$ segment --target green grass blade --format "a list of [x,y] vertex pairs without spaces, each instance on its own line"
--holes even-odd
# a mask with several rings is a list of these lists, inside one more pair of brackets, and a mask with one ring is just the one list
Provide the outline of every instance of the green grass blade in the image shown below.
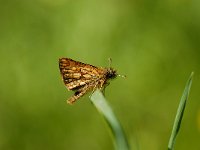
[[115,149],[118,150],[129,150],[129,147],[127,139],[121,126],[118,120],[112,110],[112,109],[108,103],[100,90],[96,90],[92,95],[90,99],[91,99],[92,102],[101,115],[103,116],[106,121],[112,132],[113,138],[114,136],[114,141]]
[[168,145],[168,150],[173,150],[174,148],[175,141],[180,128],[181,123],[185,108],[186,104],[189,94],[190,89],[191,87],[193,75],[194,73],[192,72],[187,82],[182,96],[180,101],[178,109],[176,115],[172,131]]

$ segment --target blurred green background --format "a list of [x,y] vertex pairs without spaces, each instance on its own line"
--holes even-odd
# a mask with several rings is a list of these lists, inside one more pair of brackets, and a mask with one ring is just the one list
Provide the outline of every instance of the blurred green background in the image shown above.
[[106,96],[120,121],[128,137],[132,149],[139,148],[143,150],[166,150],[178,104],[186,82],[191,72],[195,72],[192,88],[183,119],[181,130],[175,146],[176,150],[200,150],[200,104],[199,100],[200,72],[200,0],[194,0],[167,0],[161,1],[155,0],[151,1],[147,0],[103,0],[99,1],[87,0],[28,0],[0,0],[0,61],[1,65],[0,74],[0,150],[41,150],[45,149],[52,150],[78,150],[82,149],[93,150],[112,150],[113,146],[110,133],[104,121],[88,99],[89,93],[72,106],[66,104],[65,100],[74,93],[66,90],[60,76],[58,65],[58,59],[63,56],[98,66],[108,66],[107,60],[110,56],[113,60],[112,66],[117,69],[119,74],[124,74],[128,77],[124,79],[119,77],[111,82],[106,91]]

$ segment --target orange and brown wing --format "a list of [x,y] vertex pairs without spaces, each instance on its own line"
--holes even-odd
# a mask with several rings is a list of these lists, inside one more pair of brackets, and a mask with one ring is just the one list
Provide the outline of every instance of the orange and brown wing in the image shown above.
[[62,76],[64,82],[68,90],[74,90],[79,88],[91,82],[92,82],[97,79],[100,78],[103,73],[103,68],[98,68],[94,66],[87,64],[82,63],[68,58],[60,58],[59,60],[59,64],[60,72]]

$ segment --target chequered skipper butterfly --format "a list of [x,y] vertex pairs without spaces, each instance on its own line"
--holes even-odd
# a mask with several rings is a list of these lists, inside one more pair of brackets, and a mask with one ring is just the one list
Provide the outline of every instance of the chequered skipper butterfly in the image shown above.
[[63,81],[69,91],[70,90],[75,91],[74,95],[67,100],[68,105],[69,104],[72,104],[78,99],[90,91],[93,91],[98,88],[98,89],[102,90],[109,84],[108,80],[116,78],[118,76],[119,76],[116,71],[113,68],[109,67],[108,68],[96,67],[89,64],[85,64],[81,62],[73,60],[69,58],[60,58],[59,61],[59,65],[60,71]]

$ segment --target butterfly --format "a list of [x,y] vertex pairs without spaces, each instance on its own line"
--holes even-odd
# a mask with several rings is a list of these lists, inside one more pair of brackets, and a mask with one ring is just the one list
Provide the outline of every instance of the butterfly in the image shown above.
[[75,91],[74,95],[70,97],[67,101],[68,104],[72,104],[78,99],[90,91],[95,91],[97,88],[101,90],[105,89],[105,87],[109,84],[108,80],[113,79],[120,75],[117,74],[116,70],[110,67],[106,68],[100,67],[96,67],[92,65],[83,63],[78,61],[73,60],[69,58],[60,58],[59,61],[59,67],[62,78],[63,81],[68,90],[70,90]]

